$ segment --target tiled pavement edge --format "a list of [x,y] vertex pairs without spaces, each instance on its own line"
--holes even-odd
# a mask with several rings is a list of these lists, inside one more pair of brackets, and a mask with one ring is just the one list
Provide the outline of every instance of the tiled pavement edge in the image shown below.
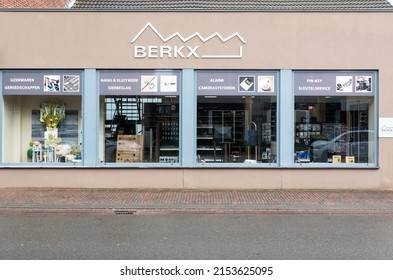
[[384,213],[393,214],[393,191],[335,190],[164,190],[106,189],[52,189],[30,188],[25,189],[15,188],[0,188],[0,211],[106,211],[110,213],[142,213],[161,212],[184,213]]

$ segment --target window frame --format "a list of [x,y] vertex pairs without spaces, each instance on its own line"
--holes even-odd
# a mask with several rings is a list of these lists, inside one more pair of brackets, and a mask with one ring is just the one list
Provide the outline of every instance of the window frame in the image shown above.
[[[29,69],[4,69],[0,70],[0,115],[2,120],[0,123],[0,167],[12,167],[51,168],[59,168],[80,167],[84,165],[84,151],[83,126],[84,128],[83,119],[83,102],[84,92],[86,87],[85,82],[85,73],[84,69],[41,69],[37,70]],[[4,160],[4,128],[3,124],[4,110],[4,96],[38,96],[42,97],[47,96],[49,97],[57,95],[45,90],[44,90],[42,82],[33,81],[34,86],[40,84],[41,89],[32,89],[30,92],[26,89],[22,89],[26,92],[20,91],[15,94],[5,93],[4,90],[4,76],[5,72],[9,75],[15,74],[23,77],[31,75],[33,76],[29,77],[35,79],[47,76],[56,75],[60,76],[71,75],[79,75],[79,87],[78,91],[72,91],[66,92],[65,89],[60,89],[61,96],[70,97],[80,97],[80,111],[77,115],[81,118],[80,123],[80,127],[78,127],[78,135],[81,133],[79,146],[80,146],[82,156],[82,160],[78,160],[77,162],[43,162],[8,162]]]
[[[174,69],[130,69],[124,70],[105,69],[101,69],[97,71],[97,90],[96,94],[98,99],[98,108],[101,108],[101,104],[100,99],[111,95],[101,93],[100,85],[101,74],[109,75],[124,74],[128,73],[134,76],[151,75],[155,75],[175,74],[178,78],[177,92],[174,94],[170,92],[166,93],[160,92],[154,96],[154,92],[146,93],[146,96],[151,97],[163,97],[166,95],[176,95],[179,100],[178,104],[179,108],[179,133],[178,156],[178,162],[138,162],[122,163],[99,161],[100,148],[98,144],[97,153],[96,166],[100,167],[117,168],[177,168],[182,167],[182,139],[184,132],[183,128],[182,115],[184,109],[182,108],[183,102],[183,77],[184,75],[182,70]],[[100,142],[105,135],[101,135],[100,130],[102,125],[101,121],[101,117],[98,112],[97,138],[97,142]],[[124,98],[132,98],[136,95],[132,94],[130,95],[124,94]]]
[[[234,163],[216,163],[202,164],[197,162],[197,137],[196,133],[197,123],[197,72],[202,71],[216,72],[216,70],[186,69],[161,70],[133,69],[123,71],[154,71],[179,71],[179,78],[179,162],[175,164],[151,163],[120,164],[99,162],[100,110],[99,71],[122,71],[124,70],[75,69],[82,72],[81,116],[82,146],[82,162],[78,164],[67,165],[61,164],[8,163],[3,161],[4,151],[4,129],[3,122],[0,122],[0,168],[6,167],[63,168],[71,167],[116,168],[216,168],[243,168],[247,169],[274,168],[280,169],[287,168],[307,168],[326,169],[365,168],[370,169],[379,168],[378,121],[379,111],[378,100],[379,96],[378,87],[378,70],[263,70],[221,70],[227,72],[276,72],[276,78],[277,129],[276,133],[277,141],[277,161],[273,163],[254,164]],[[346,74],[350,73],[369,74],[373,75],[374,121],[374,163],[334,164],[315,163],[311,165],[307,163],[297,163],[293,161],[295,129],[294,125],[295,103],[295,75],[302,72]],[[4,72],[49,72],[54,70],[11,69],[13,70],[1,69],[0,74],[0,115],[3,119],[4,109],[3,89],[4,85]],[[69,69],[58,69],[59,72],[71,71]],[[84,146],[83,143],[90,143]]]
[[[293,100],[293,104],[291,109],[291,113],[293,117],[292,122],[292,138],[293,155],[295,151],[294,149],[295,143],[294,144],[295,134],[295,122],[294,118],[295,112],[296,96],[309,96],[307,95],[297,95],[295,92],[295,77],[297,73],[316,75],[322,74],[345,76],[372,76],[373,80],[372,89],[372,95],[364,95],[367,96],[371,96],[374,98],[373,105],[373,129],[368,128],[368,130],[373,130],[374,140],[373,148],[374,150],[373,154],[374,154],[373,162],[369,163],[344,163],[338,164],[328,163],[317,163],[319,162],[308,163],[296,162],[293,160],[291,167],[296,168],[305,168],[328,169],[347,169],[345,168],[354,169],[375,169],[379,168],[379,164],[378,157],[379,153],[378,148],[378,115],[379,117],[378,108],[378,70],[293,70],[292,79],[293,87],[292,92]],[[352,96],[362,96],[356,93],[352,94],[337,94],[334,96],[341,96],[345,97]],[[316,95],[308,95],[313,97],[317,96],[324,96],[320,94]]]
[[[197,137],[196,133],[197,129],[197,117],[195,114],[193,129],[195,133],[194,140],[195,145],[194,150],[194,166],[200,168],[238,168],[251,169],[276,168],[280,167],[281,154],[280,143],[280,134],[281,130],[280,125],[281,125],[280,116],[281,106],[280,102],[281,88],[282,85],[281,80],[281,72],[277,70],[247,69],[236,70],[232,69],[228,70],[195,70],[194,82],[195,102],[194,107],[196,112],[198,104],[197,96],[216,95],[212,93],[204,94],[199,94],[198,73],[206,74],[210,73],[217,76],[224,75],[237,77],[244,76],[255,76],[256,81],[258,75],[267,76],[274,76],[274,93],[268,96],[276,96],[276,141],[277,145],[276,150],[276,158],[275,162],[253,163],[235,162],[237,163],[205,163],[197,161]],[[233,94],[235,96],[257,96],[257,89],[255,92],[249,93],[245,92]],[[218,93],[217,96],[231,96],[230,94]],[[237,79],[231,82],[237,83]]]

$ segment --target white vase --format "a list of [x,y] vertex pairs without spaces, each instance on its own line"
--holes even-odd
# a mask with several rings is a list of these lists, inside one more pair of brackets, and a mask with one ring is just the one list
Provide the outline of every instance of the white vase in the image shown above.
[[45,141],[46,140],[50,139],[49,138],[49,135],[52,134],[53,138],[53,139],[58,138],[58,128],[50,129],[47,128],[47,129],[44,134]]

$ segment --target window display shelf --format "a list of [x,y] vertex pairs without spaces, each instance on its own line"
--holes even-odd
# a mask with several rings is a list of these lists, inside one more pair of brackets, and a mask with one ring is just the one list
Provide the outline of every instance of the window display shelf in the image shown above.
[[179,151],[179,148],[177,147],[162,147],[161,145],[160,150],[163,151]]
[[232,149],[242,141],[245,128],[245,110],[204,110],[202,114],[198,117],[197,134],[197,155],[200,162],[232,162]]
[[220,147],[215,147],[217,148],[213,147],[198,147],[197,150],[200,151],[215,151],[213,150],[219,151],[221,151],[224,150]]
[[222,162],[224,161],[221,159],[216,159],[206,158],[203,160],[207,163]]

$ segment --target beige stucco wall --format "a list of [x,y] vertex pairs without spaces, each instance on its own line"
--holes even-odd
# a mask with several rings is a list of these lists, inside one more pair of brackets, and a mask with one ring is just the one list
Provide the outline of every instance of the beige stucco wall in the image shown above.
[[[387,72],[393,56],[390,48],[393,36],[389,30],[392,20],[392,13],[189,13],[164,13],[90,12],[0,12],[0,68],[7,68],[81,68],[100,68],[113,69],[126,68],[143,69],[169,68],[256,69],[378,69],[385,68]],[[206,37],[218,31],[224,38],[238,31],[245,40],[244,56],[241,60],[235,59],[219,60],[189,59],[133,59],[131,40],[147,22],[152,23],[164,37],[178,32],[185,36],[198,32]],[[153,36],[145,36],[147,41],[152,45],[160,40]],[[223,43],[217,42],[212,48],[220,47]],[[385,73],[381,73],[381,84]]]
[[[284,69],[379,70],[378,117],[393,117],[392,103],[393,47],[393,14],[384,12],[366,13],[251,13],[198,13],[194,12],[176,13],[88,12],[62,11],[55,12],[4,12],[0,13],[0,69],[161,69]],[[58,169],[36,168],[0,168],[0,187],[118,187],[141,188],[241,188],[245,189],[266,188],[298,188],[393,189],[393,138],[380,138],[378,155],[379,169],[303,169],[299,168],[255,169],[236,168],[232,169],[150,169],[74,168]],[[133,59],[131,39],[148,23],[152,23],[164,37],[177,32],[186,36],[198,32],[204,37],[218,32],[225,37],[237,32],[245,39],[242,59]],[[153,44],[161,42],[152,33],[146,32],[139,42]],[[203,47],[212,51],[224,48],[223,42],[213,40]],[[236,46],[236,42],[231,42],[224,46],[232,51]]]
[[316,170],[282,169],[175,169],[144,169],[112,168],[108,169],[76,168],[53,169],[49,168],[2,168],[0,172],[0,188],[14,187],[75,188],[146,188],[201,189],[392,189],[392,183],[390,178],[381,178],[382,173],[375,170],[352,170],[334,169]]

